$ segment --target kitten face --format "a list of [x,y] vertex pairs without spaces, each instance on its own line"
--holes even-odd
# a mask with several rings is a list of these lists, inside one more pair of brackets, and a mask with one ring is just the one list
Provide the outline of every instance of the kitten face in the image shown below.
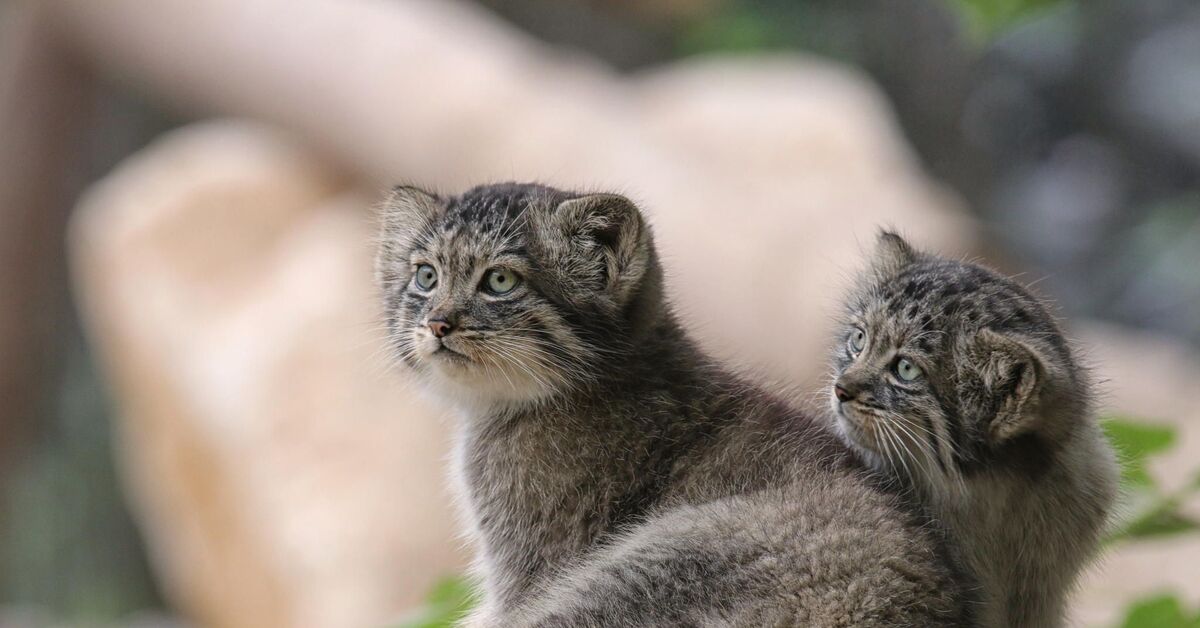
[[1051,317],[1036,299],[1015,283],[979,266],[918,254],[895,235],[884,234],[871,270],[863,275],[846,303],[845,322],[833,359],[835,380],[830,397],[842,437],[874,464],[919,480],[942,483],[1002,455],[1004,448],[1022,437],[1046,433],[1039,421],[1046,396],[1062,388],[1072,369],[1069,352]]
[[541,186],[510,184],[478,187],[456,198],[442,198],[411,188],[397,188],[382,207],[383,237],[377,260],[377,274],[382,290],[390,340],[400,361],[440,391],[466,401],[520,403],[538,401],[583,384],[594,375],[605,327],[614,327],[631,262],[619,267],[618,241],[639,236],[619,220],[638,217],[628,202],[610,195],[576,196]]

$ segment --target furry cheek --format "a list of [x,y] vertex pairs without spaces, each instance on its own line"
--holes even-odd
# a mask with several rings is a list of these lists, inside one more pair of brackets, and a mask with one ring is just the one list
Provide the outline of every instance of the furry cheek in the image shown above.
[[853,445],[873,450],[877,445],[875,436],[877,429],[875,418],[859,411],[854,407],[854,402],[839,405],[835,399],[834,404],[834,411],[837,418],[837,424],[844,437]]

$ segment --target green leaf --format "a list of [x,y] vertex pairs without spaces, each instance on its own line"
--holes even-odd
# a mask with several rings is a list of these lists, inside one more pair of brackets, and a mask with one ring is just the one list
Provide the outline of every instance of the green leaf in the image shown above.
[[958,11],[977,40],[985,41],[1016,24],[1058,5],[1068,4],[1065,0],[950,0],[949,5]]
[[697,21],[683,28],[678,37],[677,45],[684,55],[713,52],[737,52],[758,51],[778,47],[783,38],[778,29],[778,24],[767,14],[737,5],[733,5]]
[[1161,507],[1139,517],[1124,530],[1121,536],[1131,538],[1150,538],[1168,536],[1189,531],[1200,530],[1200,524],[1180,512],[1178,503],[1174,501],[1169,501]]
[[469,580],[459,577],[450,577],[437,582],[427,596],[426,603],[422,608],[394,625],[394,628],[451,628],[460,619],[473,608],[476,602],[476,592]]
[[1177,438],[1177,431],[1170,426],[1115,416],[1106,418],[1102,422],[1103,429],[1115,446],[1128,456],[1141,458],[1170,449],[1174,445]]
[[1121,628],[1200,628],[1200,614],[1190,613],[1185,609],[1183,604],[1176,596],[1169,594],[1162,594],[1140,600],[1134,603],[1127,612]]
[[1119,455],[1122,469],[1122,482],[1128,487],[1151,487],[1155,484],[1146,469],[1146,461],[1151,456],[1170,449],[1177,440],[1176,430],[1170,426],[1158,425],[1116,417],[1102,421],[1102,427]]
[[459,577],[448,577],[439,581],[430,592],[427,597],[427,603],[433,605],[458,605],[473,598],[474,592],[473,588],[467,579]]
[[1174,595],[1160,595],[1137,601],[1127,612],[1121,628],[1170,628],[1186,626],[1188,619],[1184,611],[1182,603]]

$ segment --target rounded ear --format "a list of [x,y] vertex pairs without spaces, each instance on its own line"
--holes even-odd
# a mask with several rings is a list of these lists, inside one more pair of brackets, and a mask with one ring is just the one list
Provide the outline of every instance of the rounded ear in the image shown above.
[[599,250],[603,258],[603,279],[607,289],[613,293],[619,303],[624,303],[645,274],[649,264],[649,233],[639,210],[629,199],[616,194],[592,194],[561,202],[553,212],[554,220],[568,241],[575,242],[579,237],[587,240],[593,250]]
[[384,238],[409,238],[440,215],[443,208],[443,202],[437,195],[414,186],[397,184],[377,206]]
[[878,235],[871,260],[871,267],[879,274],[885,276],[892,276],[918,259],[918,252],[894,231],[881,230]]
[[407,257],[418,235],[443,212],[443,202],[435,195],[413,186],[401,185],[393,188],[376,207],[380,228],[378,248],[376,254],[376,279],[385,288],[392,283],[396,273],[390,271],[396,259]]
[[976,367],[985,397],[995,401],[996,413],[989,424],[989,432],[993,442],[1003,442],[1028,431],[1035,426],[1038,416],[1039,398],[1052,374],[1047,368],[1047,362],[1032,344],[984,328],[975,337],[978,358],[982,362]]

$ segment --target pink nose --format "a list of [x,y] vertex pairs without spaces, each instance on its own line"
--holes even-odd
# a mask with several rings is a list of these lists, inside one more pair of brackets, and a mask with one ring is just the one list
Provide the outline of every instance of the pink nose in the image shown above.
[[839,402],[846,402],[854,398],[852,394],[840,385],[835,385],[834,390],[836,396]]
[[449,322],[439,319],[429,321],[428,326],[436,338],[441,338],[449,334],[453,328]]

